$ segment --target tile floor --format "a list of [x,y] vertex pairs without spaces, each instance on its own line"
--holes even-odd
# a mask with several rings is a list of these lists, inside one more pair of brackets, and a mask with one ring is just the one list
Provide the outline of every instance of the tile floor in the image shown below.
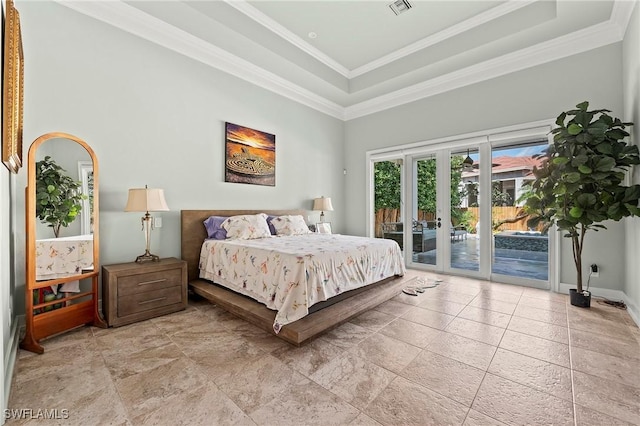
[[[115,329],[82,328],[44,341],[44,356],[20,351],[9,402],[9,409],[68,409],[69,419],[54,421],[31,420],[33,424],[116,425],[194,425],[314,425],[480,425],[525,424],[615,425],[640,424],[640,332],[626,312],[594,301],[589,311],[568,305],[566,296],[539,290],[456,277],[443,277],[444,282],[417,297],[400,295],[298,349],[202,300],[192,299],[186,311]],[[6,424],[22,424],[30,421],[10,419]]]

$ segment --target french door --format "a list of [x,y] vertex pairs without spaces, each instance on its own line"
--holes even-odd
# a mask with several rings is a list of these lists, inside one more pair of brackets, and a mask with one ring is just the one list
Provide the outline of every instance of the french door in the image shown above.
[[543,126],[530,129],[428,143],[368,155],[370,183],[379,186],[377,192],[370,191],[368,198],[375,220],[370,220],[369,235],[396,240],[404,252],[406,267],[542,288],[557,288],[559,279],[557,275],[556,232],[545,233],[527,227],[522,208],[527,180],[533,180],[532,167],[536,165],[536,154],[541,152],[548,143],[549,128]]
[[491,252],[487,246],[483,252],[482,242],[485,237],[480,233],[481,203],[480,181],[481,173],[480,148],[476,145],[440,150],[412,155],[406,163],[412,166],[405,169],[405,181],[411,183],[405,187],[408,207],[405,212],[405,223],[411,223],[413,248],[411,254],[406,253],[408,267],[473,276],[484,277],[488,275],[487,266],[481,264],[481,257]]

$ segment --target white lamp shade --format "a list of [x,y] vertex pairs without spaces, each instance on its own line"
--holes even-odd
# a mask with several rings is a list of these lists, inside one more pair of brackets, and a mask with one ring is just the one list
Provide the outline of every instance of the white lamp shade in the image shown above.
[[164,193],[162,189],[144,188],[134,188],[129,190],[127,203],[125,209],[126,212],[137,212],[160,211],[169,211],[169,210],[164,197]]
[[332,211],[334,210],[331,202],[331,199],[327,197],[320,197],[322,198],[318,198],[314,199],[313,210],[316,211]]

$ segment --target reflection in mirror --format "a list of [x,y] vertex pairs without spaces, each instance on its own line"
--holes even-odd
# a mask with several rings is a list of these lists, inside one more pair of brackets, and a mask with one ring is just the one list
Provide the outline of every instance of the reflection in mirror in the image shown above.
[[[36,215],[37,219],[36,234],[36,281],[61,278],[80,274],[93,269],[93,240],[90,215],[91,211],[89,188],[90,187],[89,174],[93,169],[91,157],[84,147],[72,140],[61,138],[56,138],[45,141],[38,149],[36,156]],[[61,292],[80,292],[79,283],[75,281],[61,285]],[[75,168],[79,170],[82,163],[87,182],[75,177]],[[84,211],[87,210],[87,230],[82,222]]]
[[57,132],[42,135],[33,142],[28,152],[28,182],[26,190],[26,225],[27,245],[26,268],[26,332],[20,347],[40,354],[44,351],[40,339],[86,324],[102,327],[107,326],[100,316],[98,307],[99,225],[98,207],[99,189],[97,160],[93,151],[87,143],[70,134]]
[[93,164],[89,161],[78,161],[78,174],[82,186],[81,192],[87,197],[82,200],[82,207],[80,220],[81,228],[81,233],[85,235],[94,233],[93,232]]

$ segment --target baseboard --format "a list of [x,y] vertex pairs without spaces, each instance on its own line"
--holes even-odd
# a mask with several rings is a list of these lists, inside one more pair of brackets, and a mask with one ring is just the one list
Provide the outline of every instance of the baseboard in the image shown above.
[[[640,327],[640,311],[630,298],[623,291],[594,287],[589,288],[593,297],[599,297],[614,301],[623,301],[627,307],[627,311],[635,323]],[[576,288],[575,284],[570,284],[560,283],[559,290],[560,288],[560,293],[569,294],[569,289]]]
[[4,359],[4,396],[3,407],[8,407],[13,375],[16,363],[20,336],[20,332],[23,327],[25,319],[24,315],[20,315],[15,317],[12,325]]
[[627,311],[635,323],[640,327],[640,310],[631,299],[625,294],[627,293],[623,293],[624,297],[623,301],[624,301],[627,307]]

